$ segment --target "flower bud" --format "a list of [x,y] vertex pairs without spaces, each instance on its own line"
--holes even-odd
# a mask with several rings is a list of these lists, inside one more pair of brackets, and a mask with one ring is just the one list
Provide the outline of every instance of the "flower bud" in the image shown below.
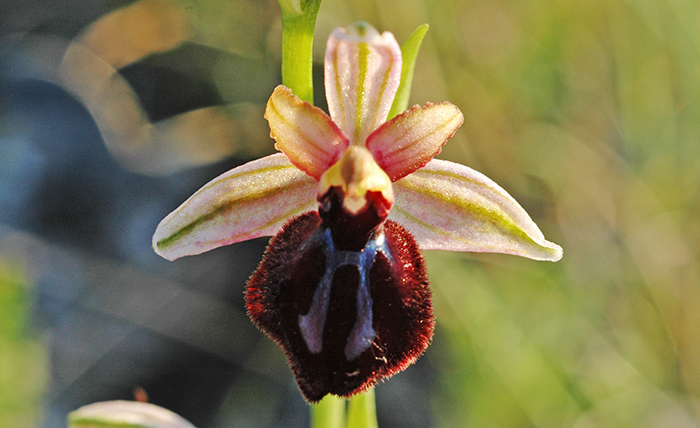
[[153,404],[133,401],[107,401],[90,404],[82,407],[68,415],[68,428],[196,428],[191,423],[178,415],[166,409]]

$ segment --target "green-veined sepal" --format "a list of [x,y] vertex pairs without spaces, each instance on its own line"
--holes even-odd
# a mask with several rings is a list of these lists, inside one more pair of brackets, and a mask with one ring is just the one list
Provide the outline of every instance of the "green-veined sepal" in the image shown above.
[[538,260],[557,261],[563,256],[561,247],[545,239],[542,233],[523,208],[503,189],[483,174],[461,164],[434,159],[423,168],[399,180],[394,183],[395,204],[389,218],[400,223],[411,232],[422,249],[435,249],[451,251],[484,252],[506,253]]
[[386,32],[381,34],[372,26],[362,21],[351,26],[334,30],[327,42],[324,66],[325,70],[324,76],[326,95],[330,115],[353,144],[364,144],[366,137],[386,120],[400,82],[402,62],[400,48],[393,34]]
[[153,247],[156,253],[171,261],[183,256],[198,254],[222,246],[262,236],[273,236],[287,220],[294,216],[316,208],[317,182],[293,165],[284,154],[278,153],[248,163],[226,172],[205,185],[159,223],[153,238]]

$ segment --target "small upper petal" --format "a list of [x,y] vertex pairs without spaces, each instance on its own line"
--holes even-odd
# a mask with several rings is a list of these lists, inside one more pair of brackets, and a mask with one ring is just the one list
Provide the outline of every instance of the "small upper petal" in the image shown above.
[[268,101],[264,117],[268,120],[271,131],[271,136],[276,142],[275,147],[286,155],[292,163],[318,181],[322,173],[338,160],[349,143],[347,138],[329,116],[320,109],[296,97],[289,88],[281,85],[276,88]]
[[430,103],[423,107],[415,106],[381,126],[369,136],[366,143],[367,147],[373,155],[377,162],[393,181],[397,180],[421,168],[440,152],[441,148],[454,134],[464,121],[464,117],[459,108],[448,102],[434,104]]
[[284,154],[278,153],[250,162],[226,172],[204,186],[160,222],[153,237],[153,247],[156,253],[171,261],[183,256],[198,254],[222,246],[262,236],[273,236],[289,218],[315,208],[316,202],[317,183],[291,163]]
[[365,23],[358,23],[353,26],[334,30],[328,40],[325,57],[325,88],[329,111],[333,121],[337,123],[353,144],[362,144],[368,135],[382,124],[386,120],[400,82],[402,64],[400,47],[392,34],[388,32],[380,33],[370,25]]
[[461,164],[433,159],[426,166],[394,183],[395,204],[389,218],[402,224],[413,234],[421,249],[436,249],[452,251],[491,252],[513,254],[537,260],[557,261],[563,256],[561,247],[545,239],[542,233],[526,212],[507,192],[486,176]]

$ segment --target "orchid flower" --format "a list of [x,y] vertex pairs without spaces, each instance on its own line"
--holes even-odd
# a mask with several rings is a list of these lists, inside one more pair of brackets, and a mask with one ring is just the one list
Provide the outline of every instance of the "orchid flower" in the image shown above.
[[547,241],[523,208],[503,189],[483,175],[463,165],[433,158],[464,122],[460,109],[448,102],[415,106],[386,121],[400,81],[402,62],[400,47],[391,32],[379,33],[368,24],[360,23],[333,31],[328,41],[325,59],[325,91],[330,115],[295,96],[287,87],[277,86],[270,98],[265,112],[278,153],[238,166],[206,184],[160,223],[153,238],[154,251],[170,260],[256,237],[273,236],[261,263],[248,282],[246,297],[249,317],[284,349],[303,395],[313,403],[329,393],[349,397],[406,368],[422,354],[432,338],[434,321],[428,280],[420,249],[507,253],[539,260],[557,261],[563,255],[560,246]]

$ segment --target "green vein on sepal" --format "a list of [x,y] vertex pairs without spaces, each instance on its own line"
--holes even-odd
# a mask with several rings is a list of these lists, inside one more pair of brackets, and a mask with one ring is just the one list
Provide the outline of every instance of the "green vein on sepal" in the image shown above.
[[[484,225],[489,224],[499,230],[505,235],[538,248],[542,252],[554,256],[558,253],[557,249],[544,245],[518,225],[518,221],[506,212],[499,209],[495,210],[478,204],[462,198],[449,198],[441,191],[413,183],[409,176],[400,185],[411,192],[429,197],[442,203],[457,207],[480,219]],[[436,234],[468,244],[478,244],[484,247],[484,243],[464,237],[460,234],[441,229],[412,215],[409,211],[398,206],[394,206],[394,211],[422,227]],[[478,181],[457,174],[441,171],[418,170],[415,174],[419,175],[428,174],[463,181],[495,195],[512,203],[495,189]],[[498,251],[500,247],[494,245],[493,250]]]
[[[416,193],[421,194],[442,202],[459,208],[470,213],[475,216],[482,219],[483,223],[490,223],[507,234],[524,240],[539,246],[541,246],[536,242],[508,216],[503,213],[496,213],[477,204],[471,203],[464,200],[446,199],[442,193],[429,190],[428,188],[410,185],[403,183],[404,187]],[[436,227],[427,222],[422,221],[409,213],[408,211],[398,207],[394,207],[398,212],[419,224],[423,227],[441,235],[447,237],[466,243],[473,243],[475,241]]]
[[[363,42],[358,44],[358,77],[357,88],[365,88],[366,84],[368,67],[368,59],[370,52],[368,44]],[[357,90],[355,126],[353,141],[358,142],[362,128],[367,125],[362,122],[362,115],[365,102],[365,94],[363,90]]]
[[[156,245],[158,249],[164,250],[171,246],[184,237],[188,235],[199,226],[227,212],[244,203],[260,200],[272,195],[292,189],[297,186],[297,182],[291,182],[283,186],[271,187],[259,192],[246,194],[234,199],[228,200],[213,207],[213,209],[178,229],[168,236],[157,241]],[[199,193],[212,187],[220,185],[223,182],[239,178],[244,175],[254,175],[279,170],[287,169],[294,166],[288,165],[263,168],[252,171],[247,171],[240,174],[231,175],[223,180],[211,183],[200,190]],[[290,214],[285,212],[285,215],[276,217],[265,224],[256,229],[264,228]],[[186,208],[186,204],[177,209],[176,212],[183,212]]]

